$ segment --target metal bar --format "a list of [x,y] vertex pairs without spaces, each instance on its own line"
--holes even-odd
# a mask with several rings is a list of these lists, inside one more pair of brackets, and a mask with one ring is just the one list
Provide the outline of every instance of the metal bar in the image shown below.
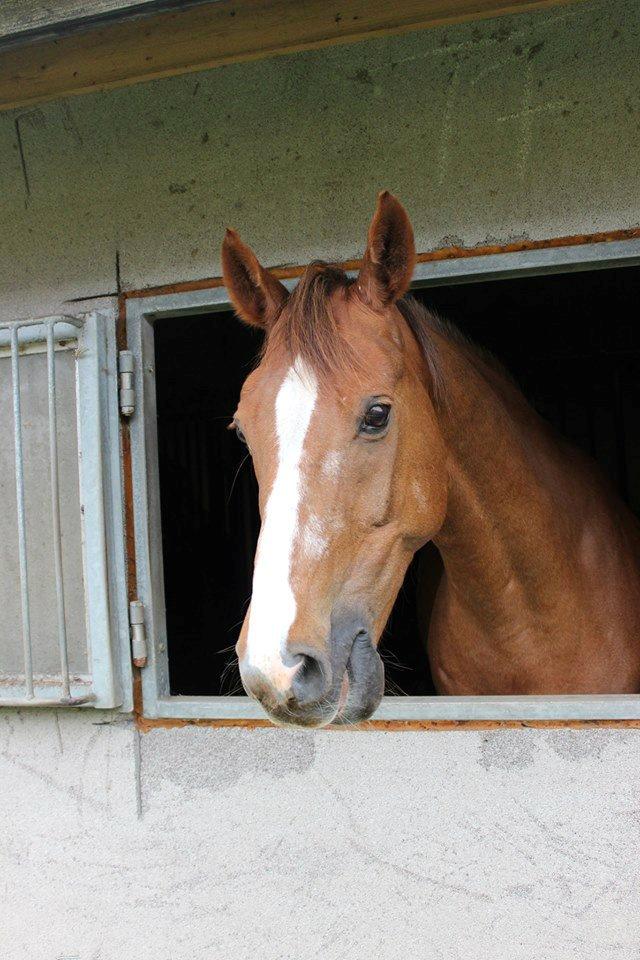
[[[33,355],[41,355],[46,353],[46,341],[39,340],[35,338],[30,340],[21,333],[20,340],[20,356]],[[73,339],[56,339],[55,344],[55,349],[56,353],[60,353],[73,351],[77,349],[77,338],[75,334]],[[7,335],[7,331],[0,331],[0,359],[6,357],[10,357],[10,339]],[[6,337],[6,343],[2,342]],[[30,328],[32,332],[35,328]]]
[[[29,318],[0,321],[0,351],[7,351],[11,359],[13,402],[15,465],[19,564],[23,637],[24,678],[6,688],[4,681],[0,687],[0,707],[35,707],[78,706],[95,702],[96,694],[78,691],[76,681],[72,683],[69,671],[62,555],[56,398],[55,353],[60,349],[71,348],[77,342],[77,332],[85,327],[85,319],[64,315],[45,318]],[[25,500],[23,430],[21,411],[20,360],[21,354],[46,351],[47,358],[49,431],[51,495],[58,637],[61,666],[61,678],[55,682],[59,695],[55,696],[45,688],[51,685],[52,678],[34,677],[30,615]]]
[[63,322],[80,329],[84,326],[84,320],[80,318],[66,315],[59,315],[59,316],[47,318],[31,318],[11,320],[0,320],[0,330],[5,329],[9,330],[34,326],[44,326],[51,322]]
[[[108,531],[111,522],[109,484],[118,482],[118,473],[112,479],[109,475],[109,451],[105,448],[104,437],[107,392],[106,375],[108,363],[105,324],[97,314],[88,315],[78,343],[76,381],[80,501],[82,514],[82,548],[90,672],[97,705],[102,708],[119,706],[122,700],[118,673],[112,647],[113,611],[110,605],[110,565]],[[108,376],[113,378],[115,371],[112,367]]]
[[51,504],[52,515],[54,566],[56,594],[56,608],[63,698],[68,699],[70,695],[69,669],[66,624],[62,555],[60,509],[57,431],[55,361],[54,330],[56,320],[51,320],[47,325],[46,335],[47,347],[48,399],[50,463]]
[[34,687],[30,621],[25,513],[21,409],[20,397],[18,325],[14,325],[10,328],[11,334],[11,357],[14,425],[14,445],[19,558],[24,662],[26,699],[31,700],[34,696]]
[[640,262],[640,240],[632,239],[571,246],[542,248],[534,250],[502,253],[419,262],[415,269],[412,283],[414,287],[493,280],[529,275],[541,275],[636,265]]
[[[452,697],[448,696],[385,696],[371,720],[394,721],[425,720],[640,720],[640,696],[633,694],[617,695],[471,696]],[[265,719],[267,715],[257,701],[244,696],[174,696],[162,695],[148,708],[145,703],[144,717],[175,719],[223,719],[246,720]]]
[[0,708],[7,707],[44,707],[77,706],[93,702],[97,698],[92,694],[80,697],[70,697],[54,699],[10,699],[4,700],[0,699]]

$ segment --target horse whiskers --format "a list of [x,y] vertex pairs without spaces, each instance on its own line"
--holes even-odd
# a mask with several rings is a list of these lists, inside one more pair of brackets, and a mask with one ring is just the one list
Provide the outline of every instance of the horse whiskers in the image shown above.
[[242,688],[242,683],[238,675],[236,678],[234,688],[226,692],[225,693],[224,687],[227,681],[231,681],[234,675],[234,671],[237,675],[238,665],[238,658],[235,656],[229,660],[221,672],[220,681],[220,687],[221,695],[225,695],[232,696]]
[[412,668],[401,662],[393,651],[389,650],[383,650],[379,649],[378,652],[384,663],[387,663],[395,669],[405,670],[409,671]]
[[220,679],[220,691],[221,695],[226,695],[238,684],[238,678],[226,670]]
[[228,646],[215,651],[215,655],[219,655],[227,653],[229,653],[235,650],[235,644],[231,644]]
[[227,500],[227,505],[228,507],[235,487],[235,485],[241,470],[244,465],[249,458],[251,453],[247,453],[243,458],[240,463],[237,469],[232,482]]
[[228,659],[223,669],[223,673],[227,670],[232,666],[238,664],[238,658],[235,652],[235,646],[233,646],[224,651],[220,651],[220,653],[230,653],[232,654]]
[[237,657],[232,657],[226,664],[223,669],[221,674],[221,678],[224,678],[227,674],[238,666],[238,661]]
[[[244,622],[245,616],[244,617],[232,625],[228,628],[228,632],[234,630]],[[246,616],[246,610],[251,600],[251,595],[244,600],[242,605],[244,609]]]
[[408,694],[405,690],[401,688],[399,684],[394,681],[387,678],[385,681],[385,694],[395,696],[407,696]]

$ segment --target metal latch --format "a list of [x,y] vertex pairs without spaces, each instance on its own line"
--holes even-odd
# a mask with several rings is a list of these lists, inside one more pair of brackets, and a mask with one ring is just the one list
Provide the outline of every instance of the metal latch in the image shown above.
[[129,603],[129,616],[131,635],[131,644],[133,664],[137,667],[141,668],[147,665],[147,645],[144,618],[144,606],[142,602],[138,600],[134,600]]
[[119,352],[118,360],[119,380],[119,393],[120,411],[123,417],[130,417],[134,413],[135,405],[134,372],[134,357],[132,351],[127,350],[123,350]]

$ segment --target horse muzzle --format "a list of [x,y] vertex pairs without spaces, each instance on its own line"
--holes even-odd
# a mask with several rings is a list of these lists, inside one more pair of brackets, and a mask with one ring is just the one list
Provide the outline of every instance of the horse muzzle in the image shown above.
[[369,631],[349,617],[336,619],[332,624],[330,645],[326,655],[315,648],[298,645],[288,648],[287,657],[290,665],[286,673],[281,671],[277,678],[241,662],[241,676],[246,692],[260,702],[276,725],[314,727],[321,727],[331,723],[344,725],[357,723],[370,717],[380,703],[384,689],[384,669],[380,656],[371,642]]

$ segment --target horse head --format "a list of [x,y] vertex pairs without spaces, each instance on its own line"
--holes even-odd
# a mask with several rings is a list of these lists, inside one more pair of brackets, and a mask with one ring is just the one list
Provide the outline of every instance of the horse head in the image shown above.
[[260,361],[244,383],[233,424],[252,456],[258,483],[262,524],[256,553],[252,596],[237,645],[242,683],[277,723],[319,726],[332,722],[352,723],[368,718],[378,705],[384,690],[384,668],[376,648],[412,556],[442,525],[446,507],[445,445],[440,435],[425,356],[398,305],[409,287],[415,263],[413,232],[406,211],[390,193],[380,194],[359,276],[351,281],[343,271],[322,263],[311,264],[292,293],[259,263],[255,255],[232,230],[226,233],[222,253],[224,279],[236,311],[245,322],[263,329],[266,338]]

